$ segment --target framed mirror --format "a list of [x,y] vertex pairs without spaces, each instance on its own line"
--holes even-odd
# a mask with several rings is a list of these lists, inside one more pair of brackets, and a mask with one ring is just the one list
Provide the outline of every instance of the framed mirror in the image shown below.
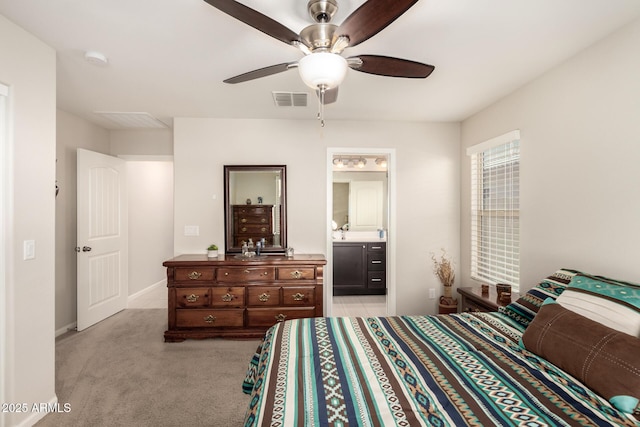
[[284,253],[287,246],[286,193],[286,165],[275,166],[247,165],[240,166],[232,165],[224,165],[225,207],[225,243],[226,253],[241,253],[243,242],[256,247],[257,243],[261,242],[261,252],[267,254],[275,254]]

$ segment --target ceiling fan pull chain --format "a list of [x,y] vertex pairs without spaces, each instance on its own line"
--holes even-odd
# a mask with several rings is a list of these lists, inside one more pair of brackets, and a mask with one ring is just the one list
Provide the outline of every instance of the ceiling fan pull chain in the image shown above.
[[325,127],[324,116],[324,103],[326,88],[326,86],[322,85],[319,88],[319,98],[318,96],[319,104],[319,109],[318,118],[320,121],[321,127]]

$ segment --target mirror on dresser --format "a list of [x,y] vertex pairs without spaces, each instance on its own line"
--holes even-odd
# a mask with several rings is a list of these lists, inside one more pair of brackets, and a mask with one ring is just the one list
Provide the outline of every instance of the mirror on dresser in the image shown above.
[[284,253],[287,245],[286,196],[286,165],[273,166],[251,165],[224,165],[225,204],[225,243],[226,253],[241,253],[243,243],[251,243],[255,246],[258,241],[262,243],[261,251],[266,254],[273,254]]

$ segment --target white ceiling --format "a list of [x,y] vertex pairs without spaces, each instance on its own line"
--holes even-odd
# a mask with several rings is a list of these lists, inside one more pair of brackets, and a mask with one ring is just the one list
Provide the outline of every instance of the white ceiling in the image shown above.
[[[114,127],[93,112],[147,112],[171,126],[173,117],[267,118],[314,119],[318,108],[315,96],[301,81],[295,69],[273,76],[234,85],[222,83],[224,79],[258,68],[299,59],[302,53],[224,14],[201,0],[0,0],[0,13],[53,47],[57,52],[58,107],[106,127]],[[434,65],[436,70],[425,80],[403,79],[375,76],[350,70],[340,89],[338,102],[325,107],[325,119],[374,119],[436,121],[460,121],[499,99],[569,57],[640,16],[640,0],[421,0],[391,25],[364,43],[345,51],[345,55],[374,54],[399,57]],[[307,0],[241,0],[246,4],[298,32],[311,22],[306,10]],[[271,91],[306,91],[310,94],[308,107],[275,107]],[[339,25],[363,0],[338,0],[340,9],[332,21]],[[83,60],[86,50],[98,50],[109,58],[108,66],[97,66]]]

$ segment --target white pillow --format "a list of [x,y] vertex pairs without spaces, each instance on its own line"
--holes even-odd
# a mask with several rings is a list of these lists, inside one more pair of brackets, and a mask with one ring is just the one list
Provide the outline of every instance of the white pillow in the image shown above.
[[581,274],[577,274],[556,301],[565,308],[611,328],[640,338],[640,285],[615,281],[608,279]]

